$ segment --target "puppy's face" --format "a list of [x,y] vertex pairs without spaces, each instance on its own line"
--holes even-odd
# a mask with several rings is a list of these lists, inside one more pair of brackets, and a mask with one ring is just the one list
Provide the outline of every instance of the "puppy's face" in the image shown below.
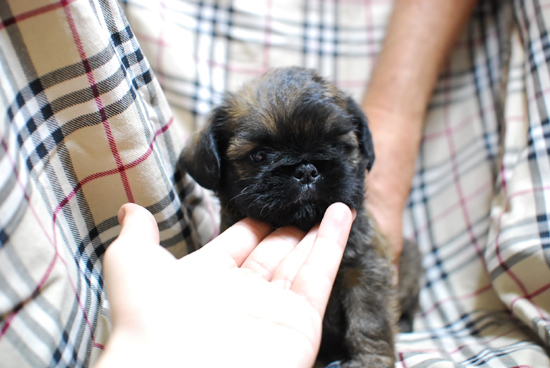
[[247,85],[238,93],[228,95],[222,105],[215,110],[205,128],[194,137],[182,155],[183,163],[191,176],[204,187],[216,191],[225,209],[237,217],[249,217],[266,222],[276,227],[291,225],[307,230],[320,221],[327,207],[334,202],[343,202],[353,208],[360,208],[363,200],[365,170],[370,168],[374,158],[371,138],[364,115],[356,103],[311,71],[298,68],[275,69]]

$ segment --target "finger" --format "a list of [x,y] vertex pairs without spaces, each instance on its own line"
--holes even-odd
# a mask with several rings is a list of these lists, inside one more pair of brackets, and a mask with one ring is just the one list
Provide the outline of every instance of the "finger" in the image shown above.
[[121,231],[117,238],[107,249],[104,256],[103,263],[104,274],[107,282],[111,279],[116,278],[125,278],[129,274],[131,269],[143,269],[143,265],[158,260],[175,259],[165,248],[159,246],[159,231],[155,220],[152,214],[144,208],[135,204],[126,204],[121,207],[118,215],[121,226]]
[[[103,273],[109,298],[113,306],[120,306],[123,310],[127,304],[134,302],[129,296],[142,294],[141,288],[147,289],[148,271],[159,263],[163,264],[176,259],[167,250],[159,245],[159,234],[155,219],[151,213],[141,206],[134,204],[125,204],[119,211],[119,220],[121,224],[121,232],[115,241],[107,248],[103,260]],[[123,314],[118,309],[113,307],[113,319],[120,320]]]
[[198,251],[199,252],[215,251],[227,253],[235,262],[239,268],[255,248],[272,230],[270,226],[261,222],[247,218],[238,222],[229,228],[216,238]]
[[290,289],[295,278],[299,270],[302,266],[309,255],[314,244],[315,238],[320,227],[317,225],[309,231],[296,247],[289,253],[285,257],[273,274],[272,280],[271,282],[278,285],[284,289]]
[[348,238],[354,216],[348,207],[341,203],[337,203],[330,206],[327,210],[319,228],[312,250],[299,270],[293,283],[291,289],[308,300],[311,305],[317,310],[320,316],[323,316],[326,306]]
[[243,263],[241,268],[250,270],[270,282],[275,271],[279,266],[282,260],[291,252],[304,236],[304,232],[294,227],[288,226],[276,230],[270,234],[257,246]]
[[118,213],[118,220],[122,227],[119,236],[130,239],[138,239],[150,241],[159,244],[159,236],[158,227],[155,218],[148,210],[141,206],[133,203],[127,203],[121,207]]

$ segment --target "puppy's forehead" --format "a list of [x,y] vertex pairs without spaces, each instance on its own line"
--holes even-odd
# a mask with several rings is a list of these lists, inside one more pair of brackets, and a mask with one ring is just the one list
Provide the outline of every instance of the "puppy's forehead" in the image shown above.
[[345,113],[347,104],[345,98],[339,90],[319,77],[313,72],[305,69],[295,68],[273,70],[245,85],[239,92],[229,95],[225,102],[225,106],[230,118],[232,131],[245,130],[255,130],[272,134],[282,134],[289,133],[296,137],[302,134],[320,133],[332,130],[335,123],[339,123]]

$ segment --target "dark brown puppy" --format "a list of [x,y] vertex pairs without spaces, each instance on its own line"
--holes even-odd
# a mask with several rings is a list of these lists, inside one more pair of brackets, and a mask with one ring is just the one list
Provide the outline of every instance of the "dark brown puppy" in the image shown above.
[[407,273],[408,291],[397,293],[392,287],[391,250],[364,209],[365,172],[371,168],[374,160],[373,144],[365,115],[354,101],[310,70],[299,68],[285,68],[271,71],[243,87],[242,91],[227,95],[222,105],[214,110],[207,125],[189,142],[182,155],[180,161],[189,174],[203,187],[214,190],[222,203],[222,224],[224,228],[245,217],[251,217],[268,223],[275,227],[293,225],[303,230],[308,230],[320,221],[329,205],[335,202],[341,202],[358,211],[323,322],[323,338],[319,357],[324,363],[342,359],[344,367],[392,367],[395,361],[393,336],[396,329],[398,305],[406,306],[400,326],[410,329],[417,304],[420,258],[415,246],[406,245],[401,261],[400,274]]

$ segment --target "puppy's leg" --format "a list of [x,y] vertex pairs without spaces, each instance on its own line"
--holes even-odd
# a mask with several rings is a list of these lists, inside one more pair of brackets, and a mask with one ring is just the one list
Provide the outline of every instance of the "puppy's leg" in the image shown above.
[[368,265],[360,269],[346,270],[344,274],[346,289],[344,301],[344,306],[347,322],[347,330],[345,334],[345,340],[350,359],[342,364],[342,368],[389,368],[394,366],[395,359],[394,346],[395,312],[396,312],[394,295],[392,291],[389,264],[388,260],[380,258],[376,259],[371,258]]
[[412,332],[414,317],[419,305],[420,280],[424,271],[422,264],[422,256],[416,243],[404,239],[404,244],[399,263],[399,284],[397,288],[397,299],[399,303],[401,314],[398,324],[400,332]]

